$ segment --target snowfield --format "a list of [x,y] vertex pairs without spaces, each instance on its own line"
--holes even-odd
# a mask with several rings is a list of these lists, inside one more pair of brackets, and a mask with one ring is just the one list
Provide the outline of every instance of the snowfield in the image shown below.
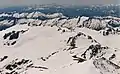
[[[0,27],[4,28],[6,29],[1,29],[0,34],[0,74],[74,74],[120,74],[120,27],[119,29],[120,22],[119,18],[115,17],[104,17],[104,19],[100,18],[92,18],[84,16],[75,18],[70,18],[66,17],[61,13],[48,14],[46,15],[40,12],[34,12],[30,13],[16,13],[12,16],[4,13],[0,15],[0,17],[5,16],[17,18],[14,20],[9,20],[9,19],[2,21],[0,21]],[[45,20],[41,20],[37,18],[40,17],[45,17],[50,19]]]

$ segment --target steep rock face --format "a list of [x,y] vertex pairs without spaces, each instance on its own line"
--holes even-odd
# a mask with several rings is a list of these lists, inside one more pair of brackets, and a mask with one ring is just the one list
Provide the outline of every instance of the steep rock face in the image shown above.
[[97,19],[89,19],[84,21],[83,26],[91,29],[96,30],[98,31],[103,29],[106,28],[107,23],[103,20]]

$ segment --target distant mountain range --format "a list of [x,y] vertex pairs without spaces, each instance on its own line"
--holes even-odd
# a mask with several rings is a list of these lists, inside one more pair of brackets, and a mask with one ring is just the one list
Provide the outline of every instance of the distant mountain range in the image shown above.
[[6,8],[0,10],[1,14],[3,12],[20,12],[18,13],[25,12],[29,12],[38,11],[42,12],[46,14],[55,13],[61,13],[65,15],[66,16],[72,17],[81,16],[90,16],[88,17],[93,16],[115,16],[120,17],[120,13],[119,15],[120,9],[120,5],[99,5],[85,6],[81,6],[67,5],[61,5],[49,4],[47,5],[41,5],[27,6],[10,7]]

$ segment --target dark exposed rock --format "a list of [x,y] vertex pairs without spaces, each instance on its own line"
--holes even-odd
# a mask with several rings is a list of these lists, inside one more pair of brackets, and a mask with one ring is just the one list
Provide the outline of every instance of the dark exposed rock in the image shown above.
[[10,40],[6,41],[7,42],[3,44],[8,46],[13,45],[14,45],[18,42],[16,41],[19,37],[21,33],[22,34],[29,30],[28,28],[27,30],[15,31],[10,32],[5,34],[3,37],[5,39],[9,38],[8,39]]
[[0,62],[1,62],[8,58],[8,56],[4,56],[3,58],[0,58]]
[[77,48],[76,43],[76,42],[78,38],[83,36],[84,37],[87,39],[91,40],[91,44],[92,43],[94,42],[100,44],[90,36],[85,34],[81,32],[78,33],[78,34],[72,37],[69,37],[68,41],[67,42],[67,43],[70,47],[67,49],[65,50],[71,50]]
[[33,66],[33,63],[29,65],[26,67],[28,68]]
[[[89,57],[90,60],[92,57],[98,56],[96,57],[102,57],[100,56],[104,54],[103,52],[102,54],[102,50],[108,49],[104,47],[103,47],[99,44],[95,44],[97,45],[90,45],[86,51],[81,55],[83,58],[87,59],[87,57]],[[86,53],[87,55],[89,52],[90,56],[87,56],[86,57]],[[100,54],[100,55],[97,56],[98,55],[96,54]]]
[[90,36],[88,36],[88,39],[92,39],[92,37]]
[[46,57],[41,57],[41,60],[45,61],[49,59],[56,54],[60,52],[58,51],[56,51],[50,54]]
[[107,27],[109,28],[107,28],[104,30],[103,30],[99,32],[103,34],[103,36],[107,36],[111,34],[112,35],[116,34],[119,35],[120,33],[119,28]]
[[109,59],[110,60],[114,59],[116,56],[114,53]]
[[6,68],[8,70],[13,70],[13,67],[12,69],[13,65],[7,65]]
[[46,59],[42,57],[41,56],[41,60],[46,61]]
[[31,66],[31,68],[35,68],[44,69],[49,69],[47,67],[37,66]]
[[62,30],[63,34],[65,31],[66,30]]
[[19,33],[21,32],[17,31],[19,32],[14,33],[10,36],[9,40],[17,39],[19,37]]
[[15,40],[13,43],[10,44],[13,45],[17,42]]
[[71,57],[75,58],[72,60],[78,61],[78,63],[80,63],[86,61],[85,59],[78,57],[75,55]]
[[[70,49],[73,49],[76,48],[75,40],[76,40],[76,37],[71,37],[68,39],[68,41],[67,41],[68,44],[70,42],[70,46],[72,47]],[[71,42],[70,41],[71,41]]]
[[11,35],[13,33],[10,32],[8,33],[7,33],[2,37],[5,39]]
[[7,67],[4,67],[8,70],[12,70],[16,68],[21,65],[23,65],[29,62],[32,62],[29,60],[22,59],[21,61],[15,62],[17,61],[11,62],[12,63],[5,66]]
[[69,40],[68,38],[67,44],[68,44],[73,37],[69,37]]
[[106,35],[109,35],[109,32],[107,30]]
[[34,66],[34,62],[33,64],[32,60],[27,59],[23,59],[19,60],[20,59],[14,59],[16,60],[11,60],[13,61],[3,66],[4,67],[0,69],[0,73],[3,74],[24,74],[24,72],[25,72],[30,68],[40,69],[44,70],[45,69],[49,69],[47,67],[39,66]]
[[59,29],[57,31],[63,30],[61,28],[57,28]]

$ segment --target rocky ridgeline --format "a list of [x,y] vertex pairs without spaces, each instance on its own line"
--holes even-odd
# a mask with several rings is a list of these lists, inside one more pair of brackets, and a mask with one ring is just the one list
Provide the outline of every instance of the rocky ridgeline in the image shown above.
[[76,43],[77,39],[81,38],[82,37],[86,39],[90,40],[91,43],[98,43],[99,44],[97,41],[90,36],[85,34],[81,32],[78,33],[78,34],[72,37],[69,37],[68,41],[67,42],[68,46],[70,46],[70,48],[66,50],[70,50],[76,48],[77,48]]
[[[80,28],[84,27],[98,31],[104,35],[102,36],[106,36],[110,34],[118,34],[119,36],[120,32],[120,28],[119,27],[120,21],[119,19],[109,18],[110,19],[104,18],[106,19],[98,18],[94,18],[96,17],[92,18],[83,16],[81,17],[74,18],[70,18],[64,17],[65,18],[57,17],[57,18],[55,17],[51,19],[44,20],[40,20],[36,18],[37,19],[19,19],[15,22],[16,21],[13,21],[15,26],[15,24],[24,25],[28,25],[28,27],[39,26],[48,26],[52,27],[55,26],[59,29],[56,31],[61,31],[62,33],[66,32],[70,32],[75,30],[76,28]],[[17,40],[21,34],[22,35],[24,32],[24,30],[20,30],[22,31],[14,31],[7,33],[3,36],[4,40],[4,45],[8,45],[8,46],[16,44]],[[74,41],[77,37],[71,37],[72,40],[73,38],[73,41],[71,45],[73,45],[73,48],[75,48],[74,43]],[[4,23],[0,23],[3,24],[8,22],[2,22]],[[87,37],[91,38],[90,36]],[[91,40],[94,41],[96,40]],[[37,17],[37,14],[36,15]],[[52,14],[51,15],[52,17]],[[79,37],[79,34],[78,35]]]
[[[94,38],[92,38],[92,36],[89,35],[87,35],[81,32],[80,32],[76,35],[71,37],[69,37],[68,41],[67,41],[67,45],[69,48],[66,49],[67,51],[72,51],[73,50],[74,53],[74,50],[76,50],[79,49],[81,45],[78,45],[76,42],[80,39],[82,38],[86,40],[89,41],[89,46],[86,46],[86,47],[89,47],[86,50],[85,49],[83,53],[81,53],[81,58],[85,59],[85,60],[90,60],[91,58],[96,57],[96,58],[100,57],[105,54],[104,53],[106,52],[105,50],[107,50],[108,49],[108,47],[105,47],[100,44],[99,42],[97,42]],[[98,54],[100,54],[99,56]],[[103,51],[104,51],[104,52]],[[98,56],[97,55],[98,55]],[[97,56],[97,57],[96,56]]]
[[[119,49],[111,48],[107,46],[103,46],[98,42],[90,36],[85,34],[81,32],[80,31],[77,35],[73,36],[68,39],[67,44],[69,47],[70,48],[65,49],[68,53],[68,51],[71,52],[72,52],[72,56],[73,60],[78,62],[79,63],[85,62],[85,61],[89,60],[93,60],[93,63],[95,67],[99,70],[101,74],[107,73],[112,74],[119,74],[120,72],[120,68],[119,63],[120,61],[115,60],[118,59],[119,59],[119,55],[116,54],[119,52],[120,52]],[[87,38],[89,42],[90,39],[90,43],[87,47],[86,45],[87,49],[83,48],[85,49],[80,49],[81,45],[77,45],[76,42],[79,38],[83,38],[83,36],[86,40]],[[75,53],[76,51],[78,52],[82,52],[80,53]]]
[[[30,13],[14,13],[13,16],[10,16],[14,19],[5,19],[0,21],[0,28],[4,28],[5,30],[4,26],[5,27],[7,28],[17,24],[23,25],[24,24],[28,24],[28,26],[42,26],[40,25],[47,26],[57,26],[59,28],[66,28],[70,30],[74,30],[77,26],[77,28],[84,27],[98,31],[103,30],[105,30],[106,35],[108,34],[108,30],[107,33],[105,29],[107,28],[111,29],[112,27],[113,29],[120,26],[120,19],[116,17],[106,18],[108,17],[104,18],[106,17],[101,18],[103,17],[99,18],[95,17],[89,17],[81,16],[83,17],[78,16],[77,18],[73,18],[65,17],[62,13],[58,13],[50,14],[49,15],[39,12],[32,12]],[[39,17],[44,17],[47,19],[43,20]],[[117,33],[120,29],[118,28],[115,32],[117,31]],[[1,14],[1,15],[5,16],[2,14]],[[9,27],[6,27],[7,26]]]

